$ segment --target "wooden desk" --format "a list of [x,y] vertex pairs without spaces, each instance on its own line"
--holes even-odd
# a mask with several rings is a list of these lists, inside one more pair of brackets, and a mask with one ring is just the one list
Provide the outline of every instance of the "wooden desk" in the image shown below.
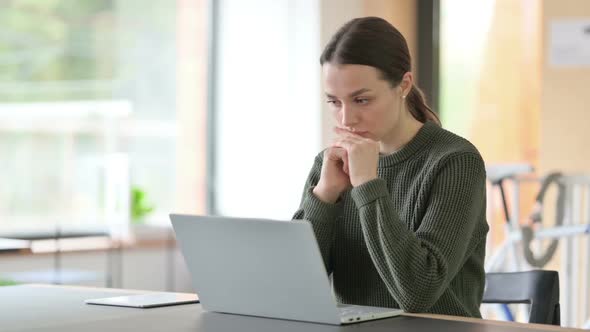
[[397,317],[343,326],[338,326],[207,312],[203,311],[200,304],[182,305],[149,309],[141,309],[88,305],[84,304],[85,299],[143,293],[148,292],[125,290],[65,286],[24,285],[16,286],[0,287],[0,330],[4,332],[13,331],[81,331],[85,332],[100,331],[136,331],[140,332],[157,331],[190,331],[194,332],[217,331],[233,331],[258,332],[277,331],[281,332],[304,331],[367,331],[424,332],[428,331],[447,332],[495,332],[506,331],[511,332],[550,331],[584,331],[551,326],[503,322],[435,315],[409,314]]

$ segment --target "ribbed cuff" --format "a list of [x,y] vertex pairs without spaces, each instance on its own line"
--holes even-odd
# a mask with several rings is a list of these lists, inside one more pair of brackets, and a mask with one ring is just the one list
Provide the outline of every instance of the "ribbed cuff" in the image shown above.
[[351,196],[357,207],[359,208],[376,200],[383,197],[387,197],[389,195],[386,182],[384,179],[377,178],[360,185],[352,189]]
[[305,219],[312,221],[320,221],[324,222],[331,221],[335,218],[338,210],[339,203],[332,204],[321,201],[313,192],[314,187],[310,187],[307,193],[302,206],[305,213]]

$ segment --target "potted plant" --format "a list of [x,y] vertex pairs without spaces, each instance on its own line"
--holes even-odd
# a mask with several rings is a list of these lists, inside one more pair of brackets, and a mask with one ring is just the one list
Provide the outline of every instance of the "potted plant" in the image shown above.
[[131,189],[130,206],[130,214],[132,226],[135,225],[145,225],[145,218],[155,210],[153,204],[149,203],[147,197],[147,193],[141,188],[137,186],[133,186]]
[[9,286],[16,285],[19,284],[13,281],[4,279],[0,279],[0,286]]

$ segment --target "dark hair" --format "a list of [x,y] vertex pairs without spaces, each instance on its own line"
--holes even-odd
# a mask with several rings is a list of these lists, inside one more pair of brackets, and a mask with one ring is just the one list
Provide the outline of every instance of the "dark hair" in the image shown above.
[[[397,29],[385,20],[377,17],[365,17],[351,20],[339,29],[326,46],[320,57],[320,64],[330,62],[340,64],[358,64],[374,67],[380,71],[383,79],[389,82],[392,87],[399,85],[405,73],[411,71],[411,59],[406,40]],[[411,114],[420,122],[432,121],[440,126],[440,121],[438,117],[426,103],[423,92],[414,84],[406,98]]]

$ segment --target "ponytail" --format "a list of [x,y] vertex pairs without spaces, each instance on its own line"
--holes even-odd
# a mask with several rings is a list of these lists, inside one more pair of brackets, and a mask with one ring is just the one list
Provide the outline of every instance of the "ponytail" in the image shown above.
[[424,94],[417,86],[413,85],[406,99],[408,106],[409,110],[415,119],[423,123],[429,121],[433,122],[441,127],[441,123],[439,118],[426,103]]

